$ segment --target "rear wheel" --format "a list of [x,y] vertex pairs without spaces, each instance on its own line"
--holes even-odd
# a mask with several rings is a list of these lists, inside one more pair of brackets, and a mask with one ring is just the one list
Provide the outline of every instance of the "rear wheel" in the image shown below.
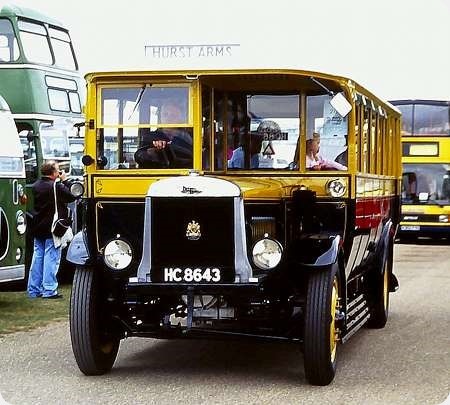
[[311,274],[308,281],[308,286],[305,317],[304,348],[304,365],[306,378],[312,385],[327,385],[333,380],[336,368],[338,337],[338,332],[336,314],[339,308],[339,288],[338,265],[334,264],[328,268]]
[[106,319],[105,315],[102,311],[102,301],[99,293],[96,272],[92,269],[78,266],[75,272],[72,290],[70,306],[70,330],[73,352],[78,365],[81,371],[87,375],[99,375],[110,371],[116,358],[120,342],[119,338],[107,334]]
[[392,271],[393,257],[393,241],[388,241],[389,245],[384,255],[381,270],[377,270],[377,273],[373,275],[373,282],[374,288],[371,293],[370,306],[370,318],[367,324],[370,328],[380,329],[384,327],[387,322],[389,310],[389,285],[390,275]]

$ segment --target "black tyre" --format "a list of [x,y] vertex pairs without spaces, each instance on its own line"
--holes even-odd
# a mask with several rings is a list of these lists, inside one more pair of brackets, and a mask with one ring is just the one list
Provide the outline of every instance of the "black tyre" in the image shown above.
[[70,332],[73,352],[78,365],[81,371],[87,375],[100,375],[110,371],[116,358],[119,346],[120,339],[113,336],[107,336],[106,331],[105,316],[102,312],[102,301],[99,294],[97,282],[97,273],[91,269],[78,266],[75,272],[71,296],[70,307]]
[[327,385],[333,380],[336,369],[337,350],[338,340],[336,320],[336,313],[339,303],[339,288],[338,265],[335,264],[326,269],[311,274],[308,281],[308,285],[305,317],[304,340],[304,365],[306,378],[312,385]]
[[373,288],[370,294],[370,318],[367,324],[368,328],[381,329],[386,325],[389,312],[389,282],[392,271],[393,259],[393,241],[389,241],[387,249],[384,253],[380,267],[372,277],[372,282]]

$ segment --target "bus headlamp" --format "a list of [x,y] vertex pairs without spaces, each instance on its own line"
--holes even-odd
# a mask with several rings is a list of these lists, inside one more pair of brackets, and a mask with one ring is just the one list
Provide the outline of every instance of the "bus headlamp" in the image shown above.
[[25,215],[23,211],[19,210],[16,215],[16,226],[17,232],[21,235],[23,235],[25,233],[26,229],[26,222]]
[[131,263],[132,259],[132,251],[131,247],[127,242],[122,239],[114,239],[107,244],[104,249],[104,262],[110,269],[115,270],[122,270],[126,268]]
[[82,183],[78,182],[73,182],[70,186],[69,188],[71,193],[74,197],[78,198],[83,195],[84,191],[84,187]]
[[329,181],[326,186],[327,191],[330,196],[335,198],[342,197],[345,193],[347,188],[345,182],[339,179],[335,179]]
[[257,242],[255,244],[252,251],[252,256],[254,264],[259,268],[263,270],[269,270],[275,268],[280,262],[282,257],[282,253],[283,249],[281,245],[278,241],[268,238],[265,234],[265,237]]
[[448,223],[449,221],[448,215],[439,215],[439,222],[444,223]]

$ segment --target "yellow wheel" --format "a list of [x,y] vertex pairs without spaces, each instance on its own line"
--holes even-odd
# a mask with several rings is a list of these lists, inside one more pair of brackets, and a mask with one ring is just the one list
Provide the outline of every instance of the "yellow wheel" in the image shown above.
[[316,385],[327,385],[332,381],[335,375],[339,334],[336,315],[339,309],[339,288],[338,265],[335,264],[324,270],[320,270],[311,273],[309,277],[306,303],[304,333],[304,365],[306,377],[311,384]]

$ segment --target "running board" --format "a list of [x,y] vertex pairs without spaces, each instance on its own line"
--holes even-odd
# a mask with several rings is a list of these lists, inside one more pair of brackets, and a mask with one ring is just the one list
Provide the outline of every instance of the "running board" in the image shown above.
[[356,298],[348,304],[347,309],[348,309],[346,319],[347,317],[346,328],[346,334],[341,337],[342,344],[344,343],[369,320],[370,314],[368,304],[365,298],[362,294]]

